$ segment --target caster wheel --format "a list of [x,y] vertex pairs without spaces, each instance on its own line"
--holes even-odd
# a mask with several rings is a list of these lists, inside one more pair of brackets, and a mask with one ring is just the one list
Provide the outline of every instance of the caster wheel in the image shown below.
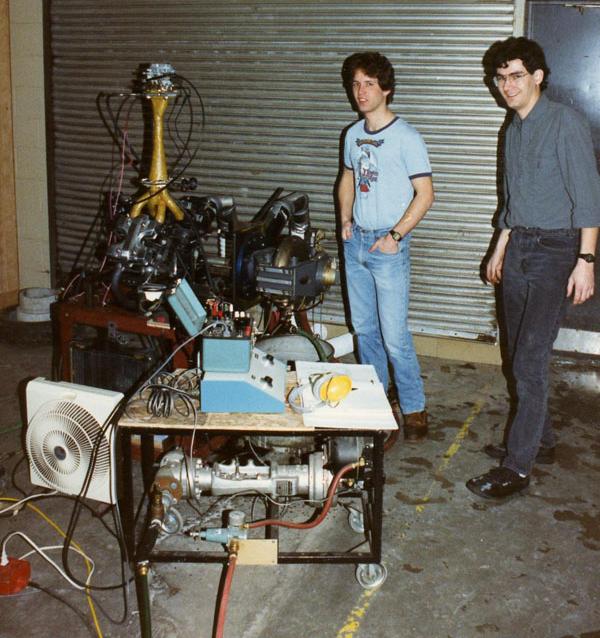
[[165,511],[165,515],[163,521],[162,530],[167,534],[171,535],[180,532],[183,526],[183,520],[182,516],[178,510],[172,507]]
[[364,518],[362,512],[354,509],[350,509],[348,516],[348,523],[351,529],[356,533],[363,534],[365,530],[364,525]]
[[385,581],[387,577],[387,570],[383,564],[369,563],[371,564],[358,564],[356,570],[355,575],[358,582],[364,589],[373,589],[382,585]]

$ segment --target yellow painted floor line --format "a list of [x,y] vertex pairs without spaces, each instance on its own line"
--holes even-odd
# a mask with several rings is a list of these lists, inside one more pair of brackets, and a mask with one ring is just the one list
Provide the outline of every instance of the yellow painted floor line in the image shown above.
[[[343,625],[336,634],[336,638],[357,638],[360,628],[361,622],[365,617],[373,598],[380,589],[374,589],[372,590],[364,590],[356,603],[348,615]],[[466,437],[471,425],[486,403],[485,399],[478,399],[475,403],[469,415],[462,425],[459,431],[456,435],[452,443],[443,455],[443,459],[434,472],[436,475],[442,473],[448,466],[450,462],[459,450],[463,441]],[[437,482],[433,480],[430,485],[425,496],[420,500],[424,502],[416,506],[416,512],[420,514],[424,511],[426,505]],[[478,394],[486,395],[491,387],[487,384]]]
[[336,635],[336,638],[355,638],[360,628],[361,621],[366,615],[372,599],[379,589],[373,589],[371,590],[363,590],[363,591],[359,599],[347,617],[344,624],[339,630]]
[[[439,475],[447,468],[451,460],[459,450],[470,429],[471,424],[481,411],[486,401],[483,399],[478,399],[475,403],[469,415],[462,425],[451,444],[444,454],[441,462],[435,469],[434,474]],[[418,514],[423,512],[434,488],[438,484],[435,480],[431,482],[426,494],[419,500],[424,501],[415,507]],[[486,395],[489,392],[490,386],[486,385],[479,393]]]

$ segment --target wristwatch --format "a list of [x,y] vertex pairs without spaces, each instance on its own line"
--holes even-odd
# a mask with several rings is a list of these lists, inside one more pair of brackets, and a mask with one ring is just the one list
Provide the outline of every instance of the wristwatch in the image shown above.
[[596,259],[594,254],[590,253],[580,253],[576,256],[580,259],[582,259],[588,263],[594,263]]
[[393,230],[393,229],[389,231],[389,233],[396,242],[400,242],[403,238],[401,234],[395,230]]

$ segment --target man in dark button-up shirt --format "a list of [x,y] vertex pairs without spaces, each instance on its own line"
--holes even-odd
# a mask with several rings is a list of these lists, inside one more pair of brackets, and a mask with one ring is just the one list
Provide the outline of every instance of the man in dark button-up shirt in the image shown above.
[[491,46],[484,58],[484,65],[505,104],[515,112],[506,132],[504,155],[504,204],[498,219],[499,236],[486,267],[487,281],[496,284],[502,282],[502,295],[507,347],[517,400],[515,415],[502,445],[491,445],[484,448],[487,454],[502,461],[502,465],[468,481],[466,486],[475,494],[488,498],[503,498],[525,489],[534,463],[553,463],[555,440],[548,412],[548,384],[550,356],[567,298],[577,305],[584,302],[594,294],[594,262],[600,215],[600,184],[589,126],[581,115],[567,106],[550,101],[543,93],[549,72],[542,49],[533,41],[523,38],[509,38]]
[[517,226],[539,227],[544,229],[593,227],[598,224],[600,208],[600,186],[589,126],[579,113],[549,99],[542,93],[534,106],[523,120],[517,112],[507,130],[505,148],[505,190],[506,200],[498,221],[499,228],[513,228]]

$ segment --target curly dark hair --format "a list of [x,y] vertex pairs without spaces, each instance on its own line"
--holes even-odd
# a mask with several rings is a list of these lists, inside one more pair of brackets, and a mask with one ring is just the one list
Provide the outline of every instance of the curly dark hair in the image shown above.
[[539,69],[543,71],[544,77],[540,87],[542,90],[547,87],[550,70],[546,63],[544,51],[538,43],[525,37],[510,37],[505,40],[496,42],[492,44],[483,57],[483,65],[487,80],[490,82],[496,73],[498,68],[505,68],[511,60],[520,59],[527,71],[531,74]]
[[395,78],[393,66],[387,57],[377,52],[366,51],[352,54],[346,58],[342,66],[341,74],[344,86],[350,95],[352,94],[352,84],[356,70],[360,70],[367,75],[377,79],[381,89],[390,91],[386,99],[388,105],[392,100],[395,88]]

